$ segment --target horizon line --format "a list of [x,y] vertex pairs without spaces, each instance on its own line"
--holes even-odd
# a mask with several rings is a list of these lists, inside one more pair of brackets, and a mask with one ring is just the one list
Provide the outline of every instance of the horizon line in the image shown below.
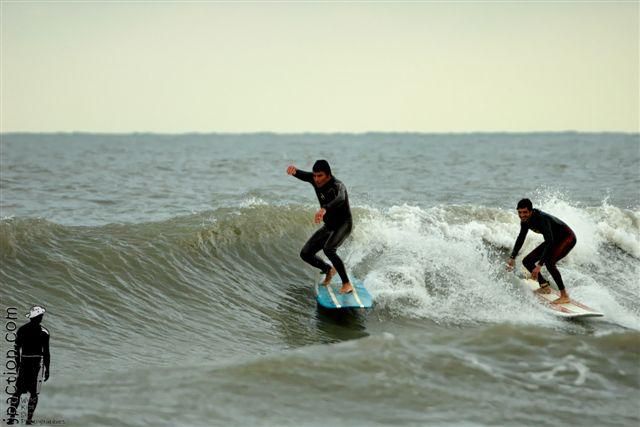
[[13,135],[110,135],[114,136],[131,135],[148,135],[175,136],[190,135],[195,136],[218,135],[316,135],[388,135],[392,134],[409,135],[495,135],[497,134],[508,135],[541,134],[615,134],[640,135],[640,129],[636,131],[605,130],[599,131],[569,130],[546,130],[524,131],[404,131],[289,131],[285,132],[273,131],[192,131],[171,132],[151,131],[121,131],[115,132],[93,131],[7,131],[9,132],[0,131],[0,136]]

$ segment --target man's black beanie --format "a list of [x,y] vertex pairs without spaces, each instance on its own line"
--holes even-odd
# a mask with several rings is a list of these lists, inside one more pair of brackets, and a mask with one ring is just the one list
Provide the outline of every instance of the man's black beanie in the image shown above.
[[318,172],[324,172],[328,175],[331,175],[331,169],[328,162],[325,160],[317,160],[314,164],[312,170],[317,173]]

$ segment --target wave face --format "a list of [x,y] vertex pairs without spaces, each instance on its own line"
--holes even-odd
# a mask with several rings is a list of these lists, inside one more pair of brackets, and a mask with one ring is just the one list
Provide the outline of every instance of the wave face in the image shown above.
[[[179,351],[189,352],[215,341],[217,357],[283,347],[279,322],[289,322],[289,316],[309,310],[314,271],[298,258],[298,251],[313,230],[308,206],[272,206],[257,202],[238,209],[221,209],[161,222],[93,227],[71,227],[33,219],[9,219],[1,221],[2,277],[10,303],[22,306],[43,301],[54,308],[52,315],[68,333],[68,345],[82,347],[85,339],[95,340],[106,357],[115,353],[143,361],[150,354],[162,354],[168,341]],[[455,325],[483,322],[535,324],[546,321],[536,306],[521,297],[514,276],[504,272],[504,262],[519,228],[516,216],[503,210],[478,206],[440,206],[427,209],[404,205],[382,210],[363,207],[355,209],[356,229],[341,251],[353,274],[363,279],[377,301],[376,313],[385,318],[405,317]],[[578,245],[560,265],[571,295],[606,313],[608,321],[640,331],[638,269],[640,265],[638,212],[609,206],[582,209],[552,197],[539,207],[555,212],[577,232]],[[536,234],[528,237],[520,257],[542,241]],[[114,348],[108,344],[115,340],[133,345],[130,349]],[[292,347],[306,343],[307,337],[290,337]],[[140,347],[140,333],[149,344]],[[204,325],[218,326],[202,333]]]

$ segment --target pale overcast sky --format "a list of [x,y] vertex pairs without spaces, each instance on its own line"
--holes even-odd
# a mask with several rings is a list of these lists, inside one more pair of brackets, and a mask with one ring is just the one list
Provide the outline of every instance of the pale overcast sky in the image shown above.
[[382,131],[457,132],[488,131],[639,131],[639,2],[345,2],[161,2],[1,2],[1,131],[180,132],[353,132]]

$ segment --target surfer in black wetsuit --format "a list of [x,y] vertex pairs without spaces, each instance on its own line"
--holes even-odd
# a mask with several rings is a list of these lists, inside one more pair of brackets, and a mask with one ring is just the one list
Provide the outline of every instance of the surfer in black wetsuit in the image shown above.
[[26,316],[30,319],[29,323],[22,326],[17,331],[15,343],[15,355],[18,373],[14,394],[10,398],[7,413],[9,415],[8,424],[16,423],[16,417],[20,402],[21,395],[29,392],[28,410],[26,424],[33,424],[33,415],[38,401],[40,368],[44,368],[44,381],[48,381],[50,369],[49,336],[49,331],[41,325],[45,309],[39,306],[34,306]]
[[532,202],[528,199],[523,199],[518,202],[517,210],[521,223],[521,228],[508,262],[508,268],[513,269],[516,257],[524,242],[529,229],[544,236],[544,241],[523,259],[523,264],[532,275],[533,280],[537,279],[540,286],[539,293],[550,293],[549,283],[540,273],[541,267],[545,265],[555,282],[560,292],[560,297],[552,302],[557,304],[566,303],[570,300],[563,283],[562,277],[556,266],[557,262],[563,258],[572,250],[576,243],[576,236],[569,226],[559,219],[537,209],[533,209]]
[[[312,184],[321,207],[315,214],[315,224],[324,221],[324,225],[311,236],[302,249],[300,255],[302,259],[311,265],[319,269],[325,274],[324,285],[328,285],[337,271],[342,281],[342,287],[339,293],[348,293],[354,291],[346,272],[344,264],[337,254],[337,249],[351,233],[353,225],[346,186],[332,175],[330,166],[326,160],[317,160],[314,165],[311,172],[301,171],[292,165],[287,168],[287,173]],[[328,264],[316,255],[322,249],[333,265]]]

